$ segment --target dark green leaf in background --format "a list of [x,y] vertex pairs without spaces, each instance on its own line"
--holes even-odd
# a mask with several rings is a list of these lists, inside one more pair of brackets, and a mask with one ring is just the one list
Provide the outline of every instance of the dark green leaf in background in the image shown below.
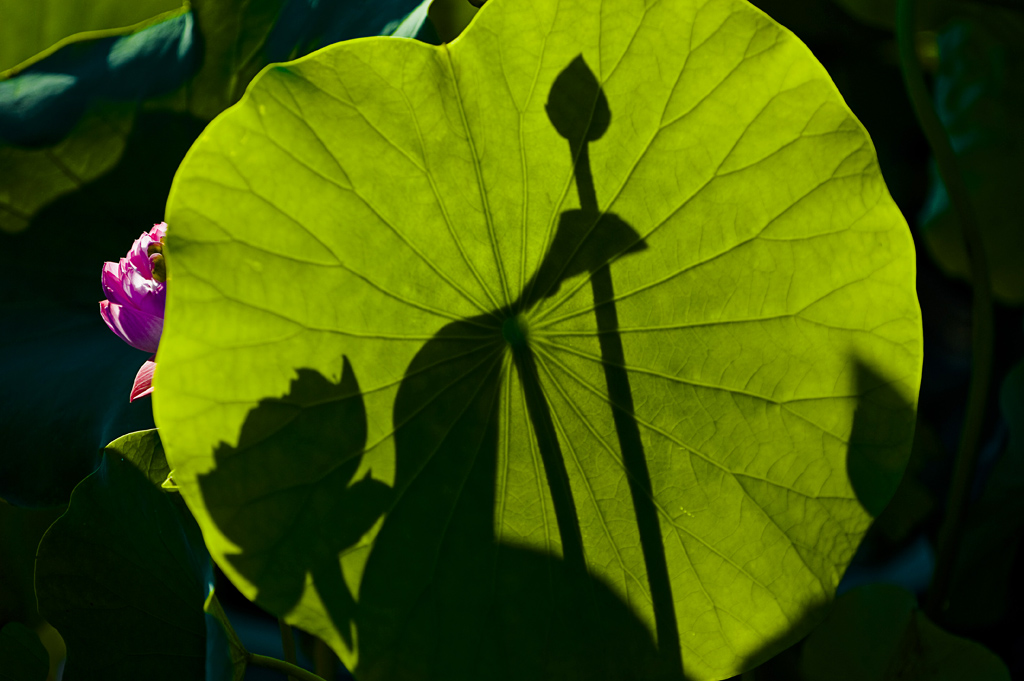
[[[171,92],[183,85],[200,64],[201,50],[192,13],[184,10],[165,14],[118,35],[95,37],[83,36],[15,71],[0,76],[0,232],[16,233],[28,228],[36,214],[62,195],[76,191],[113,169],[125,151],[139,102]],[[118,188],[124,194],[133,189],[134,181]],[[81,230],[81,217],[64,214],[65,219],[77,221]],[[158,164],[159,155],[151,161],[151,167]]]
[[105,452],[108,456],[120,458],[129,462],[137,468],[154,484],[159,486],[165,481],[170,470],[167,464],[163,447],[156,429],[144,430],[146,431],[133,432],[119,438],[107,445]]
[[[97,303],[103,297],[99,282],[102,263],[122,258],[137,236],[162,219],[173,172],[208,120],[235,101],[250,80],[270,59],[266,44],[273,33],[275,49],[301,54],[329,39],[397,30],[423,35],[423,12],[407,17],[416,2],[355,2],[289,3],[283,1],[199,0],[191,6],[121,29],[127,23],[141,19],[134,4],[119,15],[112,2],[96,3],[94,10],[68,10],[66,26],[53,28],[66,42],[40,55],[14,73],[0,74],[0,342],[4,351],[0,357],[0,439],[13,454],[0,459],[0,497],[22,505],[64,504],[74,485],[96,465],[101,447],[122,434],[152,427],[148,397],[129,407],[127,400],[135,373],[147,356],[124,345],[101,323]],[[5,21],[0,22],[0,43],[16,33],[17,21]],[[302,14],[331,11],[329,27]],[[109,29],[67,37],[76,30]],[[283,24],[299,26],[281,34]]]
[[0,681],[45,681],[49,671],[49,655],[33,630],[17,622],[12,622],[0,629]]
[[477,8],[467,1],[461,0],[436,0],[429,5],[430,22],[436,31],[441,41],[450,42],[456,38],[469,24],[477,12]]
[[390,33],[421,3],[416,0],[360,0],[340,2],[326,2],[315,0],[197,0],[193,6],[206,45],[203,65],[190,87],[188,107],[193,114],[207,121],[240,98],[251,79],[268,63],[297,58],[336,41]]
[[247,665],[247,651],[231,625],[211,586],[203,608],[205,615],[207,642],[206,655],[206,681],[243,681]]
[[[48,528],[63,512],[64,508],[32,509],[20,508],[0,501],[0,628],[14,622],[24,624],[34,630],[38,638],[49,652],[53,663],[51,671],[56,671],[57,663],[64,658],[64,645],[58,633],[39,616],[33,584],[33,574],[37,547],[42,536]],[[0,662],[0,671],[4,668]]]
[[[823,0],[833,2],[841,7],[853,17],[859,21],[871,26],[894,31],[895,27],[898,0]],[[917,26],[922,29],[939,26],[963,4],[955,0],[929,0],[918,5],[916,14],[917,18]],[[1012,2],[1016,0],[1006,0]]]
[[129,462],[107,454],[99,468],[76,487],[66,513],[51,526],[40,543],[36,567],[35,586],[41,613],[62,635],[67,646],[66,681],[97,679],[116,681],[203,679],[207,647],[207,626],[203,609],[212,581],[212,568],[198,528],[185,510],[177,504],[178,496],[165,494]]
[[1024,535],[1024,363],[1019,363],[1005,378],[1001,388],[999,405],[1003,419],[1009,430],[1009,441],[990,473],[984,491],[968,511],[963,548],[960,552],[948,609],[945,615],[950,623],[968,627],[991,625],[1003,616],[1008,606],[1011,586],[1022,577],[1013,573],[1012,569]]
[[74,41],[12,72],[7,72],[0,82],[0,140],[8,145],[31,148],[51,146],[66,137],[86,111],[102,102],[136,102],[168,93],[178,88],[190,77],[201,60],[191,12],[181,10],[164,14],[124,35]]
[[647,7],[624,0],[489,1],[458,40],[437,48],[412,41],[366,40],[337,46],[265,72],[236,107],[210,124],[179,169],[169,202],[167,322],[158,358],[154,407],[175,478],[219,564],[246,596],[329,642],[361,679],[530,679],[662,677],[723,678],[761,661],[808,632],[869,525],[897,488],[911,443],[922,348],[912,240],[882,181],[870,141],[810,52],[770,19],[744,2],[668,0]]
[[149,19],[161,13],[182,7],[180,0],[138,0],[132,3],[121,0],[90,0],[86,2],[69,2],[65,0],[36,0],[30,3],[19,0],[0,0],[0,14],[3,18],[0,28],[0,73],[9,69],[64,40],[80,33],[121,29]]
[[881,584],[859,587],[838,598],[826,619],[808,638],[803,647],[802,670],[807,681],[973,681],[1010,681],[1009,672],[999,658],[981,645],[948,633],[934,624],[918,608],[914,595],[899,587]]
[[0,304],[0,437],[4,454],[0,457],[0,497],[14,504],[29,506],[51,506],[65,503],[76,484],[96,467],[104,445],[121,434],[154,426],[149,401],[127,401],[136,372],[148,355],[128,346],[110,332],[96,312],[65,307]]
[[[251,4],[230,0],[199,0],[192,8],[169,12],[123,30],[75,36],[60,47],[0,75],[0,231],[15,233],[27,228],[36,212],[62,193],[71,192],[112,169],[119,160],[141,102],[146,109],[181,111],[205,122],[238,99],[251,78],[268,63],[296,57],[337,40],[393,32],[418,5],[412,0],[310,3],[303,0],[262,0]],[[424,24],[426,4],[404,24],[405,36],[416,36]],[[164,141],[157,137],[146,141],[159,147]],[[120,187],[124,193],[130,191],[131,184]],[[178,89],[174,96],[160,97]]]
[[[1024,13],[989,7],[976,7],[960,20],[948,26],[939,34],[939,68],[934,84],[936,108],[948,132],[978,220],[988,260],[994,295],[1006,303],[1024,304],[1024,222],[1018,200],[1024,163]],[[969,279],[969,266],[961,232],[941,181],[933,170],[930,195],[921,215],[921,226],[929,252],[947,273]]]

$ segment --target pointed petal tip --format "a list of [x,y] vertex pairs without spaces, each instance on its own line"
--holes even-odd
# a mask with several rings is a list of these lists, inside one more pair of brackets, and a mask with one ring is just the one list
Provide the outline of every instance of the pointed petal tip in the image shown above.
[[137,399],[151,394],[153,391],[152,380],[156,364],[151,358],[145,362],[140,368],[135,378],[130,395],[129,401],[133,402]]

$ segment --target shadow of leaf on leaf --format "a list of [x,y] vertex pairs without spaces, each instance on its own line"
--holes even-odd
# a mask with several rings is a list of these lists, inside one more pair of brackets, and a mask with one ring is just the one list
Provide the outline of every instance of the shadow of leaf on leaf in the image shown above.
[[354,370],[345,358],[340,382],[335,384],[314,370],[300,369],[287,396],[262,400],[245,421],[237,446],[222,445],[214,452],[218,467],[199,480],[208,509],[222,531],[243,550],[230,558],[234,567],[258,587],[257,603],[280,616],[295,607],[303,591],[307,573],[311,573],[321,597],[329,605],[333,621],[343,637],[349,638],[354,603],[352,593],[340,575],[338,553],[356,544],[390,504],[391,488],[372,478],[351,482],[361,460],[366,441],[366,412]]
[[[908,458],[916,413],[915,405],[897,390],[892,381],[887,380],[862,359],[855,359],[857,404],[850,433],[847,457],[847,474],[859,502],[874,519],[886,508],[899,487]],[[745,661],[743,668],[752,669],[786,652],[785,658],[769,664],[768,669],[758,671],[758,679],[792,678],[799,655],[797,648],[787,650],[814,630],[833,612],[833,602],[819,602],[808,608],[803,617],[780,635],[769,641]],[[858,645],[858,641],[849,641],[850,645]]]
[[[559,291],[568,278],[604,271],[609,281],[596,303],[605,306],[602,329],[611,337],[617,334],[607,263],[646,247],[634,229],[613,214],[604,214],[585,195],[581,209],[563,213],[542,261],[516,300],[485,314],[449,323],[419,350],[405,372],[393,408],[395,471],[393,488],[369,477],[355,480],[367,439],[366,414],[354,367],[347,358],[338,385],[311,369],[300,369],[287,396],[262,400],[245,421],[237,447],[221,443],[215,452],[217,467],[199,480],[206,505],[218,526],[242,551],[228,560],[257,589],[256,602],[279,615],[289,612],[301,598],[308,574],[341,637],[351,648],[357,641],[359,679],[679,679],[677,643],[660,656],[651,631],[611,588],[586,570],[578,518],[534,358],[520,315]],[[546,550],[501,538],[499,461],[510,455],[501,434],[511,410],[530,434],[532,456],[537,463],[537,483],[550,494],[556,517],[545,532]],[[583,60],[578,58],[565,69],[549,99],[548,114],[570,146],[581,191],[594,194],[585,145],[602,135],[611,118],[602,92]],[[355,547],[381,516],[385,517],[356,585],[342,578],[338,557]],[[626,423],[634,417],[620,404]]]

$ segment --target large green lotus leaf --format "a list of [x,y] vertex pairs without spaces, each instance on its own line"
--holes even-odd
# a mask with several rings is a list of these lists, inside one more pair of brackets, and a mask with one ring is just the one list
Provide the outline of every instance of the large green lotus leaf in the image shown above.
[[823,624],[810,635],[803,647],[801,664],[804,677],[809,681],[956,681],[967,679],[982,681],[1010,681],[1009,672],[1000,658],[980,644],[951,634],[937,626],[918,609],[914,595],[898,586],[875,584],[857,588],[839,598]]
[[211,565],[196,524],[176,502],[179,497],[163,492],[129,462],[108,454],[98,469],[76,486],[66,513],[51,526],[40,543],[36,563],[35,584],[41,614],[60,632],[68,648],[64,679],[204,679],[208,625],[203,607],[212,584]]
[[5,71],[75,34],[123,28],[148,19],[160,13],[178,8],[182,5],[181,0],[144,0],[132,2],[125,0],[44,0],[28,3],[17,0],[0,0],[0,14],[3,18],[0,28],[0,71]]
[[831,594],[865,531],[897,487],[911,442],[922,349],[912,240],[883,183],[869,139],[807,48],[760,11],[734,0],[492,2],[451,46],[389,40],[358,40],[264,72],[237,106],[210,124],[179,168],[168,204],[168,303],[153,405],[170,466],[217,562],[248,597],[327,640],[361,679],[597,678],[728,677],[804,635]]
[[[987,7],[974,9],[969,18],[947,26],[939,36],[939,68],[935,81],[935,105],[950,137],[977,218],[988,261],[993,292],[1002,301],[1017,305],[1024,303],[1024,269],[1020,265],[1024,252],[1024,228],[1015,198],[1019,188],[1020,167],[1024,160],[1024,55],[1021,45],[1024,34],[1024,16],[1017,12]],[[930,254],[946,272],[969,280],[969,263],[961,231],[941,179],[933,171],[929,197],[921,216],[921,228]]]

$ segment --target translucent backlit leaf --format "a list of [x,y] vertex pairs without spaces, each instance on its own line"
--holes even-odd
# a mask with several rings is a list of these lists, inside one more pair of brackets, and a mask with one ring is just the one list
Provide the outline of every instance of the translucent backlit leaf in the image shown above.
[[491,0],[450,46],[375,39],[343,44],[265,71],[236,107],[210,124],[179,168],[168,204],[168,304],[153,405],[175,478],[219,564],[248,597],[327,640],[361,679],[598,678],[725,678],[804,636],[833,592],[862,535],[897,487],[910,446],[922,355],[911,237],[882,180],[870,141],[808,49],[764,14],[739,0],[577,0],[518,2]]

